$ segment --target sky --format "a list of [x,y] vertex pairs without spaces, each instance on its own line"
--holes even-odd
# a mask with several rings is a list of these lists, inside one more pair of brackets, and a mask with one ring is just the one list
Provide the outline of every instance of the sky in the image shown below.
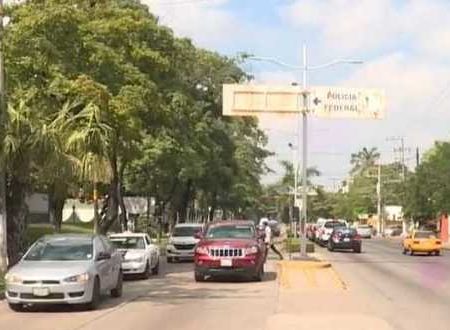
[[[269,56],[294,65],[300,65],[302,60],[301,47],[306,43],[309,65],[316,65],[343,58],[361,59],[363,64],[341,65],[309,73],[308,82],[309,86],[339,86],[365,88],[380,88],[385,90],[387,98],[386,118],[382,120],[343,120],[311,118],[309,122],[308,165],[317,167],[323,175],[316,182],[330,188],[347,177],[350,166],[350,155],[366,147],[376,147],[380,150],[383,162],[393,161],[398,155],[393,149],[399,147],[399,141],[391,138],[402,137],[405,143],[407,164],[413,168],[415,164],[415,151],[418,147],[421,154],[431,147],[436,140],[449,140],[450,132],[450,0],[234,0],[143,0],[162,23],[172,28],[177,36],[190,37],[196,45],[231,56],[244,52],[260,56]],[[283,175],[279,160],[293,160],[293,152],[287,143],[298,145],[297,129],[298,123],[295,116],[283,119],[261,118],[260,127],[267,133],[269,140],[268,148],[276,154],[266,162],[275,171],[264,178],[264,183],[274,182]],[[255,83],[288,84],[300,80],[301,73],[267,63],[247,62],[242,65],[243,69],[255,76]]]

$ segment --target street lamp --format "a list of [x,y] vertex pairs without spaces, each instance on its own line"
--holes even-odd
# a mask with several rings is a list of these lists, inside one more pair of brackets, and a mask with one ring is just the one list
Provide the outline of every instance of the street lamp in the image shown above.
[[[292,69],[302,71],[302,85],[303,109],[299,115],[301,115],[303,131],[302,138],[302,188],[301,219],[301,225],[300,227],[302,235],[301,244],[301,256],[306,258],[306,234],[305,230],[307,214],[307,135],[307,125],[308,103],[307,80],[307,75],[308,71],[313,71],[322,69],[341,64],[362,64],[363,61],[355,59],[336,59],[326,63],[314,66],[308,66],[307,61],[307,49],[306,44],[303,44],[302,55],[302,66],[291,65],[271,57],[262,57],[250,55],[244,55],[243,59],[268,62]],[[298,147],[300,144],[300,123],[297,129],[299,142]],[[295,198],[297,203],[295,206],[300,206],[297,199]],[[297,161],[299,157],[299,153],[297,153]],[[294,196],[298,195],[296,190]]]
[[[294,175],[294,207],[296,207],[297,207],[298,203],[297,197],[298,187],[298,162],[297,151],[297,147],[292,144],[293,143],[288,143],[289,148],[292,150],[293,165]],[[294,228],[292,228],[292,221],[291,224],[291,229],[294,233],[294,237],[296,237],[296,226],[294,222]],[[294,213],[294,208],[292,209]]]

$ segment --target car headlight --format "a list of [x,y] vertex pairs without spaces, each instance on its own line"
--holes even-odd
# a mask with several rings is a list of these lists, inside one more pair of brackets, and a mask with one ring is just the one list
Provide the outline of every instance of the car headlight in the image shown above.
[[128,259],[124,260],[127,262],[135,262],[140,263],[144,262],[144,257],[137,257]]
[[197,247],[195,251],[198,254],[207,255],[209,252],[207,247],[201,246],[199,247]]
[[22,283],[22,279],[20,277],[13,274],[7,273],[5,276],[5,282],[8,284],[18,284]]
[[259,250],[258,247],[259,246],[252,246],[250,247],[249,247],[245,249],[245,253],[246,255],[257,254]]
[[86,283],[89,279],[90,277],[88,273],[84,273],[82,274],[76,275],[69,277],[66,278],[62,281],[69,283],[76,283],[81,284]]

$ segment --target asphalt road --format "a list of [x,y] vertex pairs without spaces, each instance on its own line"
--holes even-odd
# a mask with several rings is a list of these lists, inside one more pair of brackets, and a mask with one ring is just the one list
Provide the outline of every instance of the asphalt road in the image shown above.
[[[355,311],[384,319],[393,329],[450,329],[450,251],[443,251],[443,256],[414,255],[416,256],[402,255],[401,241],[397,239],[386,240],[376,239],[363,240],[363,253],[359,254],[348,252],[329,252],[325,249],[318,248],[327,260],[331,261],[334,267],[347,284],[351,302],[346,304],[353,307]],[[342,300],[340,310],[345,310],[346,301]]]
[[196,283],[193,277],[193,263],[166,264],[164,261],[161,266],[161,275],[147,280],[129,280],[125,282],[124,295],[121,299],[115,300],[106,296],[98,311],[83,311],[64,306],[40,309],[23,313],[12,313],[5,302],[0,302],[0,329],[11,330],[104,330],[145,330],[149,329],[162,330],[186,329],[191,330],[211,329],[218,330],[242,329],[244,324],[246,329],[264,329],[267,317],[275,312],[277,298],[277,276],[274,263],[267,265],[264,282],[248,282],[243,279],[215,281]]
[[[323,248],[318,248],[319,255],[332,262],[333,268],[306,271],[299,268],[292,273],[277,274],[276,262],[271,260],[266,268],[267,272],[263,282],[229,281],[209,281],[202,283],[194,283],[191,263],[171,264],[163,263],[161,275],[147,280],[132,280],[126,282],[124,296],[116,301],[106,297],[98,311],[88,312],[66,307],[48,308],[22,313],[11,312],[5,302],[0,302],[0,329],[41,330],[79,330],[152,329],[159,330],[174,329],[201,330],[205,329],[224,330],[237,329],[264,330],[339,329],[352,330],[428,329],[439,330],[450,329],[450,250],[442,256],[403,256],[399,241],[371,239],[363,241],[363,253],[329,252]],[[283,278],[292,281],[287,287],[283,286]],[[337,285],[337,279],[343,282],[343,286]]]

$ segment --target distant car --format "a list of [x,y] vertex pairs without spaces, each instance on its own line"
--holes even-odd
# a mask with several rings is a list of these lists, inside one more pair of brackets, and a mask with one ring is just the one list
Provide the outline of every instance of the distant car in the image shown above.
[[145,278],[149,278],[151,274],[156,275],[159,271],[159,265],[160,253],[159,248],[151,239],[148,234],[142,233],[136,233],[127,232],[123,233],[110,235],[110,240],[122,255],[123,259],[122,264],[122,268],[124,275],[140,275]]
[[322,225],[317,231],[316,241],[320,244],[325,246],[328,242],[334,229],[337,228],[345,228],[347,227],[347,223],[341,220],[331,220],[323,223]]
[[261,281],[264,273],[265,251],[265,244],[258,236],[254,223],[249,221],[223,221],[208,225],[203,236],[197,245],[195,252],[195,281],[203,281],[206,276],[227,275],[245,275],[257,281]]
[[358,225],[356,229],[357,233],[363,238],[371,238],[373,233],[373,229],[371,226],[367,225]]
[[109,292],[112,297],[120,297],[122,293],[122,285],[121,256],[106,237],[97,235],[52,235],[42,237],[33,244],[21,260],[7,272],[5,277],[6,287],[5,294],[10,308],[15,311],[22,311],[24,305],[55,304],[84,304],[90,309],[95,309],[100,301],[100,295],[105,292]]
[[384,230],[384,235],[389,237],[392,236],[399,236],[401,235],[403,230],[402,227],[403,226],[390,226]]
[[197,233],[201,232],[203,229],[203,225],[196,223],[184,223],[175,225],[166,247],[166,258],[169,263],[180,260],[185,259],[193,260],[195,252],[195,247],[199,240],[199,239],[195,237]]
[[331,251],[347,249],[352,250],[356,253],[361,253],[362,247],[361,237],[354,228],[336,227],[333,231],[330,238],[328,242],[328,250]]
[[403,254],[408,254],[413,255],[418,252],[431,254],[440,255],[442,247],[442,243],[435,233],[431,231],[413,231],[411,234],[407,235],[403,242]]

